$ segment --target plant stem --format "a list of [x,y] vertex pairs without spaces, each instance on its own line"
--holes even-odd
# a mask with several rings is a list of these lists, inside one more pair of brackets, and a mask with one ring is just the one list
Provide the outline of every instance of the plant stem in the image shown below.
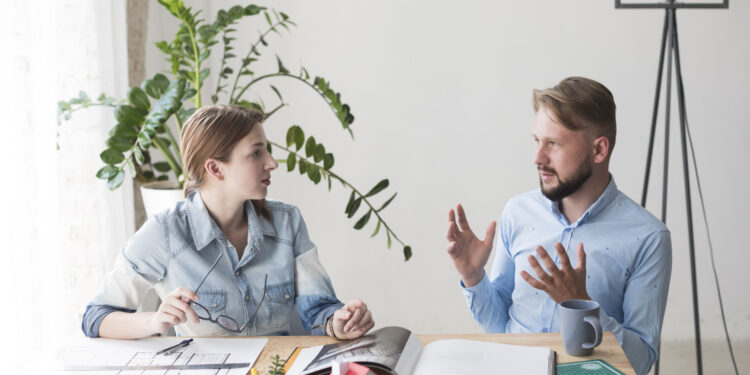
[[198,49],[197,44],[195,40],[195,36],[192,29],[188,23],[183,19],[190,36],[191,43],[193,48],[195,64],[195,79],[194,86],[197,92],[195,102],[197,108],[201,108],[200,76],[200,63],[198,53]]
[[[167,135],[170,140],[171,144],[172,144],[175,155],[181,155],[179,148],[179,146],[166,122],[163,125],[166,130]],[[177,161],[182,167],[181,158],[177,160]],[[175,113],[175,118],[177,118],[177,116]]]
[[[222,37],[223,45],[223,50],[220,69],[219,70],[219,75],[217,81],[215,95],[218,99],[218,97],[220,90],[220,83],[222,79],[224,67],[226,62],[224,56],[226,55],[228,44],[225,40],[226,36],[226,31],[223,31],[223,39]],[[215,104],[217,102],[212,99],[212,103]]]
[[245,86],[241,90],[237,97],[238,100],[246,90],[252,85],[260,81],[268,78],[277,77],[285,77],[292,78],[298,80],[302,82],[314,90],[329,106],[334,113],[336,113],[336,110],[327,99],[324,94],[319,91],[316,86],[315,86],[306,80],[300,77],[287,73],[283,73],[279,72],[261,76],[251,81]]
[[332,177],[338,180],[357,194],[370,208],[388,232],[390,232],[394,239],[405,246],[404,242],[399,239],[395,233],[390,228],[386,222],[382,218],[377,210],[372,205],[366,197],[361,192],[348,182],[338,175],[330,170],[327,170],[319,166],[313,161],[296,152],[273,141],[267,141],[273,146],[295,155],[299,159],[303,159],[306,163],[315,165],[317,167],[324,173],[328,173],[329,177]]
[[[229,104],[234,104],[238,101],[241,96],[241,94],[235,98],[234,94],[236,90],[240,76],[245,67],[249,66],[249,62],[248,64],[243,64],[238,71],[234,81],[231,93],[229,99]],[[269,29],[262,33],[259,39],[253,44],[245,57],[243,61],[249,58],[254,51],[256,51],[256,48],[261,41],[277,26],[281,24],[283,20],[272,25]]]
[[171,153],[161,142],[158,138],[154,138],[153,143],[165,157],[166,160],[174,172],[179,184],[180,179],[179,178],[182,173],[182,170]]

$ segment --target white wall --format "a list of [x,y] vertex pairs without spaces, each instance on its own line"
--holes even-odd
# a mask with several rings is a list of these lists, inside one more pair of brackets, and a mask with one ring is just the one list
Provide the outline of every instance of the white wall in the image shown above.
[[[469,2],[406,1],[261,1],[288,13],[299,26],[282,37],[269,36],[270,47],[263,49],[268,65],[255,66],[257,72],[275,72],[275,52],[294,73],[302,62],[311,74],[324,76],[351,106],[356,118],[352,128],[357,140],[352,142],[323,102],[311,90],[289,81],[274,81],[290,104],[265,125],[269,138],[282,142],[287,126],[298,123],[337,156],[335,170],[364,191],[386,176],[399,195],[383,215],[401,238],[413,247],[414,259],[404,263],[399,247],[386,251],[384,235],[369,239],[374,223],[362,231],[354,231],[343,213],[349,192],[335,184],[332,193],[281,167],[275,174],[270,196],[299,205],[341,299],[363,298],[373,310],[378,326],[398,324],[420,332],[479,332],[458,289],[458,276],[444,250],[448,208],[463,202],[476,231],[482,233],[490,220],[497,219],[508,198],[538,186],[533,163],[531,90],[550,87],[569,75],[582,75],[601,81],[613,91],[618,107],[618,138],[611,168],[620,189],[639,202],[642,186],[663,16],[660,10],[615,10],[613,0]],[[688,109],[705,196],[728,324],[734,339],[750,339],[750,304],[746,298],[748,253],[743,231],[748,227],[748,162],[750,62],[750,3],[734,0],[729,10],[678,10],[678,21]],[[692,310],[682,174],[675,111],[673,115],[668,218],[673,240],[673,273],[663,337],[666,341],[692,338]],[[722,338],[716,294],[698,201],[694,199],[697,262],[702,333],[705,338]],[[173,38],[174,24],[167,12],[153,5],[149,13],[149,42]],[[660,215],[662,128],[660,123],[648,209]],[[259,16],[253,25],[240,26],[236,46],[249,46],[266,22]],[[236,4],[232,1],[188,2],[211,20],[217,10]],[[167,67],[155,46],[147,49],[147,76]],[[270,106],[276,103],[266,85],[260,93]]]

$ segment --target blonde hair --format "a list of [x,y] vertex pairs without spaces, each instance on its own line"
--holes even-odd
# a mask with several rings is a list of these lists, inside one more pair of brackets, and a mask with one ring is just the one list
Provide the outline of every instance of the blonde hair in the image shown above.
[[[185,197],[202,186],[205,181],[206,172],[204,168],[205,161],[211,158],[224,162],[228,162],[234,146],[254,128],[262,123],[264,116],[262,112],[238,106],[212,105],[204,107],[196,111],[184,124],[181,133],[181,151],[185,175],[185,180],[183,186]],[[259,216],[263,216],[270,219],[270,212],[265,206],[265,200],[252,200],[255,209]]]
[[535,112],[543,107],[549,111],[563,127],[573,130],[594,129],[596,136],[604,136],[608,138],[610,144],[609,149],[610,154],[614,147],[616,136],[616,107],[612,93],[603,85],[593,80],[582,77],[568,77],[552,88],[533,91],[533,103]]

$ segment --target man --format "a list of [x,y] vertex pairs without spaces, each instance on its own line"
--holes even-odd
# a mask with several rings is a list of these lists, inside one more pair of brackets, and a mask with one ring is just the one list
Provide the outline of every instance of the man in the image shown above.
[[516,196],[507,203],[500,219],[499,238],[491,275],[487,278],[484,269],[490,255],[497,223],[491,222],[482,241],[473,234],[461,205],[449,212],[448,241],[447,250],[461,276],[461,287],[473,317],[486,332],[552,332],[560,330],[558,304],[569,299],[594,300],[600,304],[600,319],[603,329],[614,332],[625,353],[638,374],[646,374],[658,357],[658,344],[666,303],[671,270],[671,243],[669,231],[661,222],[618,190],[609,171],[609,162],[615,142],[616,128],[614,99],[609,90],[598,82],[580,77],[569,77],[551,89],[534,91],[534,109],[536,113],[533,132],[536,149],[534,160],[540,175],[540,189]]

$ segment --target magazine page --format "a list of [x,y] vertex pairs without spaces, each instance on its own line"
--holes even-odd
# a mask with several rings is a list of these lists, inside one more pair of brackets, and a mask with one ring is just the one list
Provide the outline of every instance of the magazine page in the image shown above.
[[453,339],[437,341],[424,346],[412,375],[462,375],[485,374],[513,374],[546,375],[551,374],[554,367],[554,352],[549,348],[511,345],[496,343],[467,340]]
[[[355,362],[384,369],[392,373],[394,372],[410,337],[413,336],[409,330],[399,327],[384,327],[357,339],[326,345],[319,351],[317,355],[305,369],[303,374],[314,374],[319,371],[330,368],[331,361],[336,360],[340,361]],[[411,350],[408,352],[412,358],[416,357]]]

